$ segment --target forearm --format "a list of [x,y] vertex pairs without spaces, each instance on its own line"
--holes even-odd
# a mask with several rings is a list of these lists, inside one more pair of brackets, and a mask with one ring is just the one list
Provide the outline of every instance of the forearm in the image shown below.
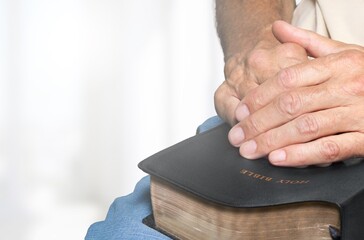
[[216,0],[216,13],[217,29],[221,42],[225,58],[225,60],[236,53],[246,53],[256,45],[260,41],[265,40],[273,44],[278,44],[273,35],[270,29],[271,24],[276,20],[282,20],[290,22],[292,17],[295,6],[295,0]]

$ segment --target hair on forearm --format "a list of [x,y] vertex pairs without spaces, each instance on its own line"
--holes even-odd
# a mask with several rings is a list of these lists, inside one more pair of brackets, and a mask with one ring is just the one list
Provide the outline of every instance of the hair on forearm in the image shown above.
[[216,0],[216,28],[225,56],[232,54],[242,48],[255,38],[258,38],[261,31],[272,24],[276,20],[284,20],[290,23],[295,5],[295,0]]

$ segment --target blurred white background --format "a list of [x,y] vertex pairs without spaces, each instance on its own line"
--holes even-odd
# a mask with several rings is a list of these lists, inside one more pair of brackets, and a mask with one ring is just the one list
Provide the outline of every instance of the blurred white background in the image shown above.
[[214,16],[214,1],[172,0],[0,0],[0,227],[1,239],[31,240],[54,239],[83,239],[90,224],[104,219],[109,206],[116,197],[131,193],[136,182],[145,174],[136,167],[139,161],[160,150],[194,134],[197,126],[207,118],[215,114],[213,103],[213,93],[223,78],[223,59],[215,29]]

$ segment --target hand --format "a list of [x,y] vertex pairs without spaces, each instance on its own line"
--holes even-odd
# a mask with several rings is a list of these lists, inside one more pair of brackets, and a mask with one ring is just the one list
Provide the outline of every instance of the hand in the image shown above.
[[240,147],[240,154],[245,157],[253,159],[267,155],[271,163],[278,166],[303,166],[315,164],[329,164],[333,162],[356,156],[364,156],[363,146],[364,142],[364,48],[356,45],[352,45],[334,41],[311,32],[296,28],[279,20],[273,26],[273,31],[278,40],[282,42],[292,42],[300,45],[315,59],[281,70],[278,74],[250,92],[239,105],[237,109],[246,109],[240,115],[241,121],[229,132],[229,140],[235,146]]
[[267,40],[268,38],[258,42],[252,50],[245,53],[238,53],[228,58],[226,62],[224,72],[226,80],[220,86],[215,93],[215,107],[219,116],[232,125],[236,124],[237,120],[235,116],[236,107],[247,93],[281,70],[287,67],[307,60],[307,55],[305,49],[294,43],[278,43],[276,39],[272,40]]

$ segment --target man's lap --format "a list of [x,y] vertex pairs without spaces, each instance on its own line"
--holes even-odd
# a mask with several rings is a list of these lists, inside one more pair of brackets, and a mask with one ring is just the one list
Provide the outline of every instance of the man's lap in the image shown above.
[[[94,223],[90,227],[85,238],[87,240],[99,240],[103,239],[114,240],[126,239],[130,240],[149,239],[171,239],[147,226],[142,223],[143,218],[151,214],[152,210],[151,206],[149,184],[150,186],[150,177],[146,176],[139,181],[131,194],[116,199],[110,207],[106,219],[103,221]],[[208,130],[224,122],[219,117],[212,117],[199,126],[196,133],[200,133]]]

